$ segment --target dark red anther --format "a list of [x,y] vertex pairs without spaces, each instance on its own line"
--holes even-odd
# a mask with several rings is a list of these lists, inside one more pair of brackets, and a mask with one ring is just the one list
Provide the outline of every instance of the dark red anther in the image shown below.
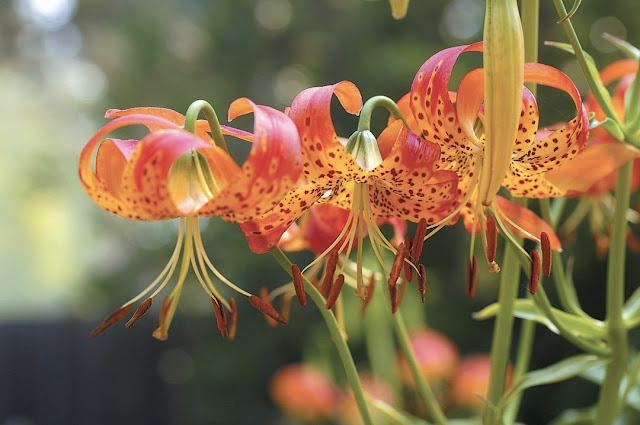
[[213,306],[216,318],[217,326],[223,338],[226,339],[228,338],[229,334],[227,327],[227,319],[225,311],[223,306],[218,298],[213,294],[211,300]]
[[333,282],[335,272],[337,267],[338,259],[339,255],[338,250],[334,249],[328,256],[325,271],[322,287],[320,290],[321,294],[326,297],[331,290],[331,286]]
[[549,277],[551,273],[552,261],[552,255],[549,237],[546,232],[542,232],[540,236],[542,257],[542,272],[545,277]]
[[133,304],[128,304],[114,311],[108,316],[103,320],[103,322],[90,333],[90,337],[96,337],[102,333],[107,329],[119,321],[127,315],[132,308]]
[[[413,277],[413,269],[412,265],[408,262],[404,261],[404,277],[407,283],[412,281]],[[407,248],[407,252],[412,252],[413,248],[413,239],[411,236],[407,236],[409,237],[406,237],[404,242]]]
[[302,274],[299,268],[296,264],[291,265],[291,270],[292,276],[294,289],[298,302],[301,306],[305,306],[307,302],[306,295],[304,287],[303,278]]
[[533,250],[530,254],[531,260],[530,276],[529,287],[529,291],[531,294],[535,294],[537,290],[539,282],[540,274],[540,258],[539,254],[537,250]]
[[404,242],[398,246],[395,259],[390,272],[389,277],[388,283],[390,286],[392,281],[394,286],[395,285],[400,275],[404,262],[407,252],[406,246]]
[[237,320],[238,314],[236,302],[233,298],[229,298],[228,302],[230,309],[229,327],[228,325],[229,334],[228,339],[232,341],[235,337],[237,328]]
[[125,325],[126,328],[130,328],[135,325],[138,321],[149,309],[152,305],[154,299],[150,297],[145,300],[137,309],[134,314],[130,319]]
[[332,286],[328,297],[326,303],[326,309],[328,310],[334,307],[342,288],[344,284],[344,274],[339,274]]
[[422,303],[426,302],[425,301],[426,287],[426,270],[423,264],[419,264],[418,267],[417,279],[417,283],[418,289],[420,293]]
[[417,225],[415,237],[414,236],[411,252],[411,260],[415,265],[419,261],[421,254],[427,230],[427,223],[426,219],[422,218]]
[[390,296],[390,297],[391,310],[394,315],[397,311],[398,305],[398,301],[397,286],[395,282],[392,284],[388,284],[388,288]]
[[496,259],[497,241],[497,226],[495,218],[493,215],[488,215],[486,221],[486,238],[487,246],[486,250],[487,260],[489,263],[493,263]]
[[477,282],[477,261],[474,255],[471,260],[469,260],[467,268],[468,275],[467,278],[467,292],[469,299],[473,299],[475,295]]
[[374,294],[376,283],[375,276],[376,275],[372,273],[371,277],[368,284],[366,285],[367,293],[366,297],[365,297],[361,306],[361,314],[362,316],[365,312]]
[[275,309],[271,304],[267,292],[265,297],[266,288],[261,289],[261,295],[263,299],[253,295],[249,297],[249,301],[252,306],[264,314],[267,321],[270,325],[275,326],[277,322],[284,324],[288,323]]

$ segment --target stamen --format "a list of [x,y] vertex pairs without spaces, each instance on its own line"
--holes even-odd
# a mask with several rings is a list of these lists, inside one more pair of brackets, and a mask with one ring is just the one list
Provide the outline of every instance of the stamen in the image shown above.
[[322,295],[326,297],[330,292],[334,277],[338,261],[339,254],[337,250],[333,250],[328,256],[325,270],[325,273],[322,286],[320,291]]
[[296,264],[293,264],[291,268],[294,289],[298,302],[301,306],[305,306],[307,304],[302,274],[299,268]]
[[411,261],[416,265],[419,261],[421,254],[427,229],[427,222],[425,218],[421,218],[417,226],[413,245],[411,248]]
[[290,316],[291,300],[292,296],[290,293],[286,293],[282,295],[281,304],[282,317],[288,322]]
[[389,277],[388,283],[390,286],[393,281],[394,286],[400,275],[404,262],[404,260],[407,254],[407,250],[404,242],[400,244],[397,250],[395,259],[390,272]]
[[539,254],[537,250],[532,250],[530,254],[531,260],[530,278],[529,285],[529,291],[531,294],[535,294],[537,290],[539,282],[540,272],[540,258]]
[[[404,277],[407,282],[408,282],[412,281],[413,277],[413,270],[410,263],[405,261],[404,266]],[[407,247],[408,252],[413,252],[413,246],[414,248],[413,239],[411,236],[407,236],[404,242]],[[415,261],[412,254],[411,259],[411,261],[415,263]]]
[[105,318],[103,322],[90,333],[90,337],[96,337],[102,333],[107,329],[119,321],[127,315],[132,308],[133,304],[130,303],[121,307],[113,312]]
[[325,305],[326,309],[329,310],[333,308],[341,292],[342,286],[343,288],[345,278],[343,274],[339,274],[334,283],[333,284]]
[[287,322],[275,309],[269,302],[262,299],[256,296],[252,295],[248,298],[251,305],[258,310],[264,314],[268,322],[270,318],[282,324],[286,324]]
[[488,215],[486,219],[486,240],[487,244],[486,253],[488,262],[491,263],[495,262],[496,257],[497,243],[497,226],[495,218],[493,215]]
[[402,303],[404,299],[408,285],[408,282],[404,281],[401,281],[400,286],[400,291],[398,297],[398,305],[399,307]]
[[231,297],[228,301],[229,306],[230,318],[229,327],[228,325],[229,335],[227,339],[232,340],[235,338],[237,326],[237,319],[238,313],[236,304],[235,299]]
[[227,318],[223,308],[221,304],[214,295],[211,300],[214,310],[216,318],[217,326],[223,338],[227,339],[229,335],[227,328]]
[[552,259],[549,236],[544,232],[542,232],[540,238],[541,243],[542,259],[542,267],[543,275],[548,278],[551,275]]
[[467,272],[468,276],[467,281],[467,292],[469,299],[473,299],[475,295],[477,282],[477,261],[474,255],[471,260],[469,260],[467,267]]
[[369,282],[366,287],[367,287],[367,295],[363,301],[361,308],[361,314],[362,316],[365,312],[370,302],[373,297],[376,284],[375,275],[375,273],[372,273]]
[[418,266],[417,281],[418,290],[419,290],[421,298],[421,302],[423,303],[425,302],[426,286],[426,272],[425,267],[423,264],[419,264]]
[[152,336],[157,339],[163,341],[168,338],[168,324],[166,324],[168,318],[172,303],[173,297],[172,295],[166,295],[163,300],[159,316],[159,327],[153,332]]
[[391,308],[392,314],[396,314],[398,306],[397,292],[397,288],[395,280],[392,284],[388,282],[388,291],[389,289]]
[[140,304],[133,316],[131,318],[125,325],[126,328],[130,328],[135,325],[140,318],[147,312],[152,305],[153,301],[153,298],[147,298],[144,302]]

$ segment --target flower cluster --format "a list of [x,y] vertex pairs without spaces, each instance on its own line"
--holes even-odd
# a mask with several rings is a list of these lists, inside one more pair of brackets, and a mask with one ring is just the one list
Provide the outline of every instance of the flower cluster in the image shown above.
[[[92,333],[97,335],[129,313],[135,303],[145,298],[126,325],[131,327],[150,307],[153,299],[178,271],[177,283],[162,303],[156,338],[165,339],[188,271],[192,268],[198,281],[211,299],[222,336],[231,338],[235,331],[236,309],[234,298],[225,298],[209,275],[209,271],[273,321],[286,323],[286,314],[274,310],[270,300],[275,296],[296,294],[304,304],[304,277],[314,280],[324,263],[318,288],[327,298],[327,309],[332,307],[344,283],[354,286],[357,295],[367,302],[378,279],[387,280],[392,312],[396,310],[409,283],[415,279],[423,300],[426,289],[425,267],[419,263],[423,242],[443,227],[455,223],[459,215],[472,236],[468,286],[469,294],[473,296],[477,263],[472,253],[475,234],[479,232],[491,271],[500,271],[494,257],[498,230],[512,243],[516,234],[542,243],[542,271],[548,276],[550,264],[549,250],[560,250],[560,242],[550,227],[532,212],[500,196],[478,195],[485,175],[498,180],[513,196],[537,198],[564,196],[570,190],[546,176],[579,154],[587,139],[588,119],[579,94],[568,77],[556,69],[540,64],[524,64],[524,81],[551,86],[567,93],[575,103],[576,117],[553,132],[538,130],[538,108],[533,94],[523,86],[518,136],[509,143],[511,154],[504,174],[485,158],[485,150],[501,148],[483,132],[484,69],[480,67],[466,74],[455,92],[450,86],[451,73],[460,53],[482,50],[482,43],[447,49],[433,56],[419,69],[409,93],[395,105],[389,98],[376,97],[363,104],[359,89],[349,81],[307,89],[299,93],[284,113],[244,98],[234,101],[229,108],[229,119],[252,112],[255,118],[253,133],[219,125],[215,112],[206,102],[195,102],[185,116],[162,108],[138,108],[108,111],[106,117],[114,119],[93,135],[80,156],[80,179],[87,193],[99,206],[121,217],[139,220],[161,220],[180,218],[181,228],[175,250],[163,272],[142,292],[119,308]],[[287,250],[313,249],[318,258],[302,270],[292,267],[293,285],[257,296],[227,280],[214,266],[203,247],[197,218],[215,216],[240,224],[252,252],[261,253],[280,248]],[[334,94],[347,113],[361,115],[358,127],[350,137],[340,137],[334,128],[330,110]],[[228,155],[224,134],[252,142],[252,151],[241,167]],[[139,141],[107,138],[116,128],[144,124],[150,133]],[[370,130],[371,111],[381,105],[393,116],[377,138]],[[363,243],[367,237],[380,270],[369,270],[363,266]],[[531,287],[534,292],[541,259],[536,250],[530,254],[532,269]],[[405,237],[406,221],[418,223],[415,237]],[[380,227],[387,222],[395,227],[394,238],[388,238]],[[391,269],[385,261],[386,250],[396,257]],[[196,120],[201,111],[208,120]]]

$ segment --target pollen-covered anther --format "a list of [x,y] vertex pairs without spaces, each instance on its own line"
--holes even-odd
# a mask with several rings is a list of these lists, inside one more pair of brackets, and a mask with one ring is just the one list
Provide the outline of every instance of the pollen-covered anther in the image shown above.
[[149,309],[152,305],[153,301],[153,297],[151,297],[142,302],[128,322],[125,325],[126,328],[130,328],[136,324],[140,319]]
[[530,276],[529,285],[529,291],[531,294],[535,294],[537,290],[539,282],[540,274],[540,258],[539,254],[537,250],[532,250],[530,254],[531,260]]
[[228,339],[232,341],[235,337],[237,328],[237,319],[238,315],[237,306],[235,300],[231,297],[228,301],[230,309],[229,316],[229,322],[228,326],[229,334]]
[[549,277],[551,273],[552,261],[552,256],[549,237],[546,232],[542,232],[540,236],[540,240],[542,256],[542,272],[545,277]]
[[400,275],[404,262],[407,252],[407,245],[403,242],[398,246],[395,258],[389,276],[388,284],[391,285],[391,284],[395,285]]
[[469,261],[467,267],[467,294],[470,299],[473,299],[475,295],[477,282],[477,261],[474,255]]
[[222,305],[218,299],[212,295],[211,300],[214,310],[216,318],[217,326],[223,338],[226,339],[228,338],[229,334],[227,327],[227,319],[226,314]]
[[376,285],[375,274],[372,274],[370,279],[367,285],[366,284],[367,294],[362,303],[361,310],[361,314],[362,316],[365,312],[370,302],[373,297]]
[[336,269],[338,261],[339,254],[337,250],[333,250],[328,256],[325,271],[325,273],[322,286],[320,290],[321,294],[326,297],[330,293],[333,282]]
[[104,320],[100,325],[93,330],[90,334],[91,337],[96,337],[102,333],[107,329],[119,321],[127,315],[130,311],[133,305],[132,304],[128,304],[114,311],[108,316]]
[[[486,252],[487,260],[489,264],[495,263],[497,246],[497,226],[495,218],[493,215],[488,215],[486,221]],[[498,266],[498,268],[496,272],[500,270]],[[492,271],[491,266],[490,267],[490,271]]]
[[[408,282],[412,281],[413,277],[413,270],[412,266],[409,262],[405,262],[404,265],[404,277],[406,281],[407,282]],[[411,236],[407,236],[404,242],[407,247],[407,251],[410,252],[412,251],[413,243],[413,239]]]
[[427,230],[427,222],[425,218],[422,218],[419,222],[416,229],[416,233],[411,248],[411,261],[415,264],[417,264],[421,255],[422,250]]
[[426,286],[426,270],[424,265],[419,263],[418,267],[417,280],[417,286],[420,293],[421,298],[421,302],[424,303],[425,302]]
[[341,290],[344,284],[344,274],[339,274],[332,286],[328,297],[325,306],[327,310],[332,309],[335,304],[341,292]]
[[307,302],[306,299],[306,295],[304,287],[303,278],[302,274],[299,267],[295,264],[291,265],[291,270],[292,276],[294,289],[298,302],[301,306],[305,306]]
[[266,319],[269,324],[277,322],[284,324],[288,323],[287,322],[284,317],[283,318],[271,304],[267,296],[267,300],[263,299],[253,295],[249,297],[249,303],[255,308],[264,314]]

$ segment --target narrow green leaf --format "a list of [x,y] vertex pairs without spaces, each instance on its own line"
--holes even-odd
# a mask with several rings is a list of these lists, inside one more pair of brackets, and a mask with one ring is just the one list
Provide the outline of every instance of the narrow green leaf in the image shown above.
[[[556,308],[552,308],[554,315],[562,325],[576,335],[583,338],[596,340],[604,336],[605,332],[604,323],[600,321],[570,314]],[[529,320],[533,320],[544,325],[554,333],[559,334],[557,327],[546,317],[542,314],[533,301],[524,299],[519,299],[515,301],[514,315],[519,318]],[[498,304],[494,303],[486,307],[472,316],[482,321],[496,315],[499,308]]]

